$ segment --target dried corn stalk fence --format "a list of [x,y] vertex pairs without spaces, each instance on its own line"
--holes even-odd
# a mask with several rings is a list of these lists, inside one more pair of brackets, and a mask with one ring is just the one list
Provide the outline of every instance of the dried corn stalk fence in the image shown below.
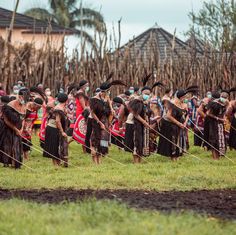
[[[222,87],[230,88],[236,85],[236,52],[228,53],[222,53],[206,50],[200,55],[196,52],[195,48],[188,48],[188,52],[184,56],[174,57],[173,53],[175,49],[174,37],[171,50],[167,54],[164,60],[161,60],[157,45],[154,39],[148,42],[151,49],[145,54],[133,50],[132,45],[127,44],[125,48],[120,49],[120,38],[113,42],[118,42],[117,49],[112,53],[108,50],[107,35],[98,35],[97,41],[99,45],[93,45],[89,51],[84,50],[86,42],[83,43],[83,48],[79,51],[75,49],[72,56],[67,57],[63,44],[60,49],[56,51],[51,47],[49,39],[41,50],[35,50],[32,44],[26,44],[20,48],[16,48],[10,44],[7,43],[0,37],[0,80],[9,92],[17,80],[23,80],[27,86],[43,83],[44,87],[50,87],[56,93],[60,87],[66,88],[69,84],[78,82],[82,79],[89,80],[93,92],[101,83],[112,71],[114,74],[112,79],[120,79],[126,82],[127,86],[134,85],[142,86],[142,79],[146,74],[153,73],[153,77],[149,81],[150,86],[155,81],[162,81],[168,87],[175,89],[180,88],[184,88],[190,85],[199,85],[202,93],[216,88],[220,83]],[[115,88],[114,93],[121,92],[125,88]]]

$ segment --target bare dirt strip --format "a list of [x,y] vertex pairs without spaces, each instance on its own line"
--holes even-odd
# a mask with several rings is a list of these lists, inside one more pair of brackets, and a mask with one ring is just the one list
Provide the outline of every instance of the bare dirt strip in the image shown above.
[[167,191],[163,192],[136,190],[108,190],[110,189],[103,190],[81,189],[82,190],[66,189],[52,189],[54,190],[46,189],[33,190],[15,189],[0,189],[0,200],[7,200],[13,198],[18,198],[26,200],[33,201],[40,203],[51,203],[72,202],[81,201],[90,198],[95,198],[99,200],[105,199],[116,200],[126,204],[131,207],[142,209],[156,210],[166,212],[188,210],[207,215],[224,219],[236,219],[236,190],[225,189],[219,190],[206,190],[184,191]]

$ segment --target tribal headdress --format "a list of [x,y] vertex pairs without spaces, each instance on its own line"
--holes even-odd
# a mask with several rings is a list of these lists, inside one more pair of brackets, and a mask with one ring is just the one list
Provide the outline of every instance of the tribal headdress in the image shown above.
[[47,97],[46,95],[42,90],[35,86],[34,86],[29,89],[30,95],[32,98],[35,98],[39,96],[47,103]]
[[112,74],[111,72],[105,82],[103,82],[100,86],[101,93],[102,92],[109,90],[112,86],[116,85],[127,86],[123,81],[119,80],[115,80],[110,82],[111,78],[112,78],[114,73],[112,71]]
[[177,90],[176,95],[177,98],[180,98],[186,95],[186,94],[199,91],[199,87],[195,85],[194,85],[192,86],[191,86],[185,89],[181,89]]

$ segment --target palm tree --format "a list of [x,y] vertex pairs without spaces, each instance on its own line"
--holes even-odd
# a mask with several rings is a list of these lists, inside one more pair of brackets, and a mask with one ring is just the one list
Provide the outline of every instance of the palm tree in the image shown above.
[[77,0],[49,0],[50,10],[45,9],[36,7],[25,11],[24,14],[25,14],[34,18],[46,21],[50,20],[64,27],[73,28],[77,30],[78,36],[83,36],[89,43],[93,43],[94,41],[93,39],[85,29],[94,29],[98,32],[105,32],[105,25],[103,17],[101,13],[93,9],[87,8],[82,7],[82,0],[81,1],[80,8],[77,8]]

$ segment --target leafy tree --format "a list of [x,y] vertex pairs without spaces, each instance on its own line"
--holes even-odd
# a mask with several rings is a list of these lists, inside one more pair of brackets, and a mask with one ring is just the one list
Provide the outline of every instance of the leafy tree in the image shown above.
[[232,0],[215,0],[213,1],[204,1],[202,9],[198,13],[190,12],[189,16],[192,22],[192,24],[188,34],[194,35],[201,40],[208,42],[216,48],[226,51],[236,51],[236,3]]

